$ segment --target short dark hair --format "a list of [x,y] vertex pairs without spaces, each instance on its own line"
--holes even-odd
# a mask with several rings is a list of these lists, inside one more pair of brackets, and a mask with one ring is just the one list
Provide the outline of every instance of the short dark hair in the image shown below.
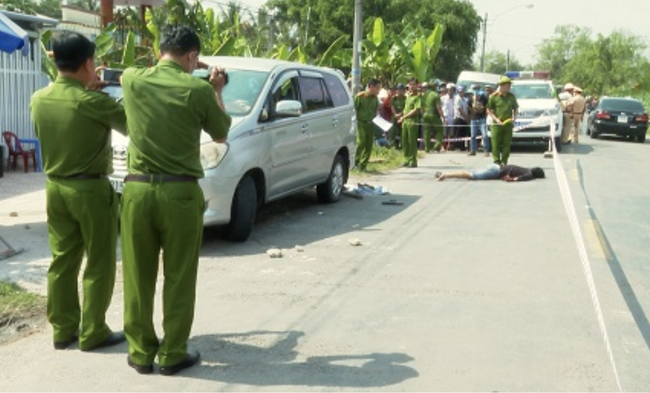
[[534,179],[540,179],[545,178],[545,173],[543,169],[539,167],[535,167],[531,169],[532,175]]
[[84,64],[88,59],[93,59],[95,52],[95,45],[87,38],[79,33],[66,31],[54,35],[52,46],[54,57],[54,61],[59,71],[77,72]]
[[381,83],[378,79],[374,78],[373,78],[369,80],[367,84],[369,88],[370,87],[374,87],[380,85],[381,85]]
[[168,53],[177,56],[181,56],[193,51],[201,51],[201,43],[198,34],[191,28],[185,25],[167,25],[162,28],[159,48],[160,48],[161,53]]

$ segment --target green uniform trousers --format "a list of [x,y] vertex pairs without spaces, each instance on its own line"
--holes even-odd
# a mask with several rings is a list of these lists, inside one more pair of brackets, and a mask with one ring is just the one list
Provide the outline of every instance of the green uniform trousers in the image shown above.
[[[426,114],[423,116],[424,130],[425,148],[425,152],[429,153],[433,150],[440,151],[442,146],[442,141],[444,136],[442,124],[440,118],[439,118],[432,114]],[[435,137],[436,141],[435,146],[431,140],[431,139]]]
[[[112,333],[105,321],[106,313],[111,301],[115,282],[116,270],[116,253],[118,201],[114,191],[107,179],[66,179],[48,179],[46,183],[46,205],[49,239],[53,259],[48,271],[47,319],[52,323],[55,342],[68,341],[79,331],[79,344],[81,349],[90,349],[103,341]],[[77,282],[85,251],[88,259],[82,277],[83,301],[81,307]]]
[[491,125],[491,144],[494,163],[506,165],[507,164],[511,149],[511,145],[513,134],[513,124],[509,124],[505,125]]
[[[125,314],[124,319],[125,334],[129,343],[129,354],[136,365],[151,365],[157,353],[160,366],[172,366],[183,360],[187,351],[187,342],[193,324],[199,252],[202,242],[203,228],[204,196],[198,183],[187,182],[146,183],[138,182],[126,182],[122,200],[121,231],[123,262]],[[164,280],[162,294],[164,339],[159,343],[153,323],[154,302],[161,247],[163,251],[162,262]]]
[[396,119],[393,119],[393,125],[390,130],[390,141],[391,145],[395,146],[399,146],[398,139],[399,136],[401,139],[402,128],[401,126]]
[[365,122],[359,121],[358,125],[357,136],[356,165],[361,170],[365,170],[370,159],[374,141],[374,123],[370,122]]
[[404,158],[404,164],[413,167],[417,166],[417,150],[418,152],[417,140],[419,131],[419,127],[416,121],[411,119],[408,119],[403,122],[402,131],[402,147]]

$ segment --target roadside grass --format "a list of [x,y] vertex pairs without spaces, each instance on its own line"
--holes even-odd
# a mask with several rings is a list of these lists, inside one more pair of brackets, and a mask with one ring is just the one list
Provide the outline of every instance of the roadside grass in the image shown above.
[[385,174],[388,172],[401,166],[403,162],[403,156],[402,151],[394,148],[379,147],[375,145],[371,154],[370,160],[368,164],[366,172],[361,172],[358,168],[354,168],[350,173],[357,176]]
[[7,281],[0,281],[0,330],[10,326],[19,321],[26,318],[30,318],[44,313],[46,307],[46,301],[45,297],[29,292],[22,288],[18,284]]

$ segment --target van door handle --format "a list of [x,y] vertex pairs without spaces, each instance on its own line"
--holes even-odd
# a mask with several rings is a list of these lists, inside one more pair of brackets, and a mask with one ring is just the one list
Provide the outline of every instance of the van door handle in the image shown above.
[[336,118],[332,120],[332,126],[334,127],[338,127],[339,122],[338,119],[337,120]]
[[309,128],[309,124],[306,123],[301,126],[301,132],[304,134],[308,132]]

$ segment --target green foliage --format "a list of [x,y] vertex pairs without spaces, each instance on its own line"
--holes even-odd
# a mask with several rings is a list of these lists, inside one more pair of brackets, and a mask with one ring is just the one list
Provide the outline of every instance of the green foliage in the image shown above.
[[45,307],[45,298],[25,290],[16,284],[8,281],[0,281],[0,326],[4,326],[11,323],[12,320],[17,319],[21,317],[34,315],[35,313],[43,311]]
[[485,54],[485,72],[497,74],[503,74],[509,70],[525,70],[531,67],[526,67],[519,62],[515,57],[511,55],[509,61],[507,54],[501,52],[495,51],[491,51]]
[[19,12],[33,15],[38,14],[57,19],[60,19],[62,14],[61,7],[62,0],[42,0],[38,1],[32,0],[3,0],[0,4],[0,8],[8,11]]
[[553,79],[559,83],[571,82],[576,85],[581,86],[587,95],[607,95],[632,96],[644,99],[650,92],[650,60],[642,54],[648,49],[644,39],[627,32],[615,31],[608,35],[599,34],[594,38],[590,29],[573,26],[558,26],[553,37],[545,40],[539,47],[539,59],[538,68],[550,70]]
[[43,32],[41,36],[41,42],[42,64],[42,70],[52,81],[56,79],[58,72],[54,61],[50,58],[46,49],[46,46],[50,41],[52,37],[52,31],[48,30]]
[[362,70],[362,74],[368,77],[375,77],[389,83],[415,76],[421,81],[427,80],[433,77],[435,72],[433,65],[440,50],[444,29],[443,25],[437,25],[430,33],[418,23],[410,23],[400,31],[393,31],[386,29],[382,19],[376,18],[368,38],[362,42],[364,49],[364,60]]
[[[364,31],[374,31],[375,18],[382,18],[385,31],[400,32],[407,25],[419,25],[430,32],[438,25],[445,25],[445,40],[441,42],[439,56],[432,56],[435,60],[431,67],[437,70],[437,76],[446,79],[455,79],[460,71],[472,67],[472,57],[476,48],[476,38],[482,21],[470,1],[457,0],[363,0]],[[308,55],[313,58],[326,51],[330,44],[343,35],[347,37],[347,48],[351,48],[354,14],[354,0],[305,1],[301,0],[271,0],[267,2],[268,9],[276,9],[277,20],[284,25],[296,27],[304,36],[305,32],[316,40]],[[305,22],[308,9],[311,7],[309,29]],[[376,39],[372,36],[367,39],[379,48]],[[412,44],[407,47],[412,49]]]

